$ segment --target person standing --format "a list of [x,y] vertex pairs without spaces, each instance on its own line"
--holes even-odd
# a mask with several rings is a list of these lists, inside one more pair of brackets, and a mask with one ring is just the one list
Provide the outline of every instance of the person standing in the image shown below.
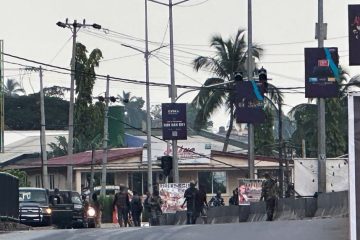
[[128,193],[127,188],[123,186],[120,187],[120,192],[116,193],[114,198],[113,205],[113,209],[117,208],[118,218],[118,222],[121,228],[122,227],[127,227],[128,221],[128,215],[130,207],[130,203]]
[[146,191],[146,197],[143,204],[144,208],[144,219],[148,221],[150,226],[151,224],[151,210],[150,201],[151,195],[149,191]]
[[264,174],[265,180],[262,184],[262,191],[260,200],[265,200],[266,206],[267,221],[272,221],[273,219],[273,215],[277,198],[278,191],[277,187],[277,183],[276,180],[272,179],[270,175],[271,174],[266,173]]
[[239,205],[239,199],[238,188],[237,188],[233,190],[233,194],[230,198],[229,201],[229,205]]
[[208,206],[206,193],[205,188],[203,185],[200,185],[197,199],[197,204],[196,208],[198,209],[199,213],[198,215],[202,218],[204,223],[206,224],[207,222],[207,210]]
[[222,199],[221,194],[221,193],[219,190],[214,197],[213,196],[209,202],[209,205],[212,207],[217,207],[226,205],[224,203],[223,197]]
[[158,190],[154,190],[153,194],[150,198],[149,201],[150,207],[151,211],[150,209],[151,215],[150,213],[151,221],[150,219],[151,225],[152,226],[156,226],[160,225],[160,216],[162,213],[161,205],[164,203],[159,195],[159,191]]
[[92,195],[92,204],[94,208],[96,214],[95,217],[95,226],[96,228],[100,228],[101,226],[102,210],[102,206],[100,202],[97,197],[97,195],[98,194],[94,193]]
[[185,199],[183,204],[182,205],[182,209],[185,203],[187,204],[187,224],[195,224],[198,216],[199,211],[197,211],[197,200],[199,192],[197,188],[195,187],[196,185],[194,181],[190,181],[190,187],[185,190],[184,197]]
[[137,192],[135,191],[133,191],[133,195],[132,199],[130,203],[131,211],[133,222],[135,227],[139,227],[141,226],[141,222],[140,217],[143,210],[143,205],[142,207],[141,199]]

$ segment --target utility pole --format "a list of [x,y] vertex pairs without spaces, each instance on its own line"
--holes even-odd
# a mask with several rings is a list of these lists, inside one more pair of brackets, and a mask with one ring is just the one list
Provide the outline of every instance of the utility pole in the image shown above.
[[[318,106],[318,192],[326,192],[326,142],[325,123],[326,125],[325,118],[325,98],[318,98],[317,104]],[[323,0],[318,0],[318,15],[317,34],[316,34],[318,41],[318,47],[323,49],[324,45],[324,39],[326,38],[325,33],[326,24],[324,24],[323,19]]]
[[90,196],[92,196],[94,189],[94,172],[95,156],[95,144],[92,144],[92,148],[91,163],[91,167],[90,184]]
[[282,124],[282,105],[280,101],[278,104],[278,121],[279,125],[278,126],[279,144],[279,150],[278,148],[279,154],[279,181],[280,195],[281,199],[283,197],[284,189],[284,180],[283,175],[284,177],[283,158],[283,143]]
[[105,98],[105,103],[104,122],[104,129],[103,148],[103,152],[102,171],[101,186],[101,190],[100,194],[101,196],[105,196],[106,190],[106,181],[107,169],[108,149],[108,121],[109,101],[109,87],[110,77],[111,76],[107,75],[106,89]]
[[84,18],[83,23],[78,23],[75,19],[72,24],[68,23],[68,19],[66,19],[65,23],[61,22],[57,22],[57,26],[64,28],[70,28],[72,32],[72,41],[73,39],[72,47],[71,70],[70,98],[69,109],[69,120],[68,151],[68,156],[67,179],[67,186],[68,190],[72,190],[73,188],[73,137],[74,127],[73,123],[74,105],[75,78],[76,56],[76,41],[77,33],[81,27],[88,27],[90,26],[96,29],[101,29],[101,26],[97,24],[86,24]]
[[43,186],[45,189],[49,189],[49,181],[48,176],[47,159],[46,144],[45,125],[45,119],[44,100],[43,81],[43,75],[42,68],[40,65],[39,69],[40,83],[40,100],[41,120],[41,147],[42,155],[41,153],[42,161],[42,166]]
[[[249,81],[253,79],[253,75],[252,56],[252,7],[251,0],[248,0],[248,50],[247,63],[247,67],[248,79]],[[248,163],[249,177],[250,179],[254,179],[254,158],[255,160],[254,153],[254,128],[253,124],[249,123],[248,126]]]
[[151,130],[152,132],[151,126],[150,105],[150,96],[149,75],[149,60],[148,39],[148,17],[147,0],[145,0],[145,53],[144,53],[146,69],[146,120],[147,142],[147,150],[148,172],[148,190],[151,194],[153,193],[152,178],[152,164],[151,145]]

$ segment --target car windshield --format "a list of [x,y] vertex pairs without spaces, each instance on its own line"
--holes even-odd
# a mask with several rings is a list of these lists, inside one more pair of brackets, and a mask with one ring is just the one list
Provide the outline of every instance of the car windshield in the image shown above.
[[20,190],[19,193],[19,202],[46,202],[47,200],[46,196],[46,192],[43,190],[38,190],[32,189],[34,190]]
[[82,203],[79,193],[74,192],[72,193],[72,197],[71,199],[72,203],[78,204],[82,204]]

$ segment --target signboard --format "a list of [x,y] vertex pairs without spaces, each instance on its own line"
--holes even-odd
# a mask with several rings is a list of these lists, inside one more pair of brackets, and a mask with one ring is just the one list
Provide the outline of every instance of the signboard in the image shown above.
[[339,87],[337,81],[339,78],[338,64],[339,62],[338,49],[333,47],[331,48],[305,48],[305,98],[327,98],[338,97],[338,91]]
[[[211,156],[211,145],[208,141],[204,142],[198,139],[194,139],[190,139],[186,141],[179,140],[177,144],[178,146],[178,164],[206,164],[210,163],[210,158],[206,158]],[[153,141],[151,144],[152,148],[151,152],[152,156],[152,160],[155,161],[160,157],[167,155],[172,156],[172,150],[171,145],[168,147],[166,142],[160,141]],[[143,157],[143,162],[147,161],[147,153],[146,155],[147,150],[144,148]]]
[[360,65],[360,5],[348,5],[348,24],[349,52],[349,65]]
[[360,93],[349,93],[348,108],[349,145],[349,210],[350,232],[350,239],[355,240],[359,239],[358,235],[360,235],[360,222],[357,220],[360,219],[360,188],[359,190],[360,182],[360,121]]
[[163,140],[186,140],[187,138],[186,104],[184,103],[163,103],[162,106],[162,124]]
[[237,123],[261,123],[265,122],[265,116],[263,98],[263,92],[258,84],[253,81],[241,81],[236,83],[235,89],[236,91],[235,103],[236,107],[235,114]]
[[159,184],[159,186],[160,196],[163,201],[162,208],[163,213],[173,213],[177,211],[187,210],[186,209],[186,203],[182,209],[181,206],[184,202],[185,201],[184,194],[186,189],[190,187],[190,183],[169,183],[165,184]]
[[239,205],[247,205],[251,203],[249,202],[256,202],[260,200],[261,196],[262,186],[262,182],[266,179],[239,179],[238,181],[239,185],[238,189],[239,195]]

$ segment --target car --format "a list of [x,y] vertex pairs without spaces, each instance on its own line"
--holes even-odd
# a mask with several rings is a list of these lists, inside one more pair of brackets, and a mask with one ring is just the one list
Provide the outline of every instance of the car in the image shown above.
[[19,219],[21,223],[28,225],[41,225],[50,226],[52,223],[52,210],[49,203],[48,191],[44,188],[40,188],[21,187],[19,190]]

